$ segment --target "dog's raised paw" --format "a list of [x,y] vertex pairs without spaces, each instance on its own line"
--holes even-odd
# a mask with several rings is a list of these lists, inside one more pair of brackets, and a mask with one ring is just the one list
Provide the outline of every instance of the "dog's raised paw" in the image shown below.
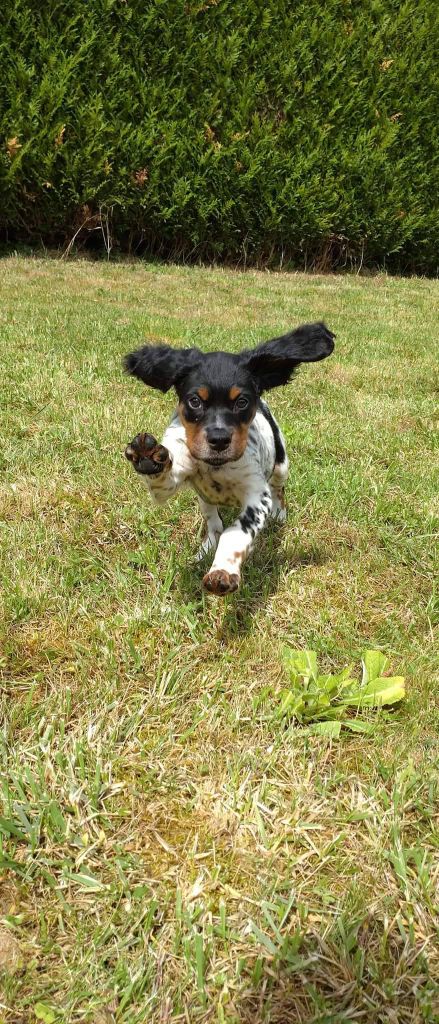
[[240,576],[234,573],[230,574],[225,570],[220,569],[216,570],[212,570],[205,575],[203,579],[203,586],[208,592],[216,596],[224,596],[237,590],[240,582]]
[[139,433],[130,443],[125,450],[125,456],[132,464],[134,469],[141,474],[154,475],[162,472],[170,462],[170,458],[168,450],[162,445],[158,443],[155,437],[146,433]]

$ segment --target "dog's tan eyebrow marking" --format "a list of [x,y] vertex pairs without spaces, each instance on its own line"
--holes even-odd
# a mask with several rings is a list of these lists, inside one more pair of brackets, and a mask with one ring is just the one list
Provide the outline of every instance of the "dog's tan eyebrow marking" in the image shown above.
[[241,393],[241,389],[237,386],[233,386],[230,390],[229,393],[229,397],[231,401],[232,401],[236,400]]
[[208,388],[203,386],[203,387],[198,388],[197,392],[199,397],[204,401],[207,401],[209,397],[209,390]]

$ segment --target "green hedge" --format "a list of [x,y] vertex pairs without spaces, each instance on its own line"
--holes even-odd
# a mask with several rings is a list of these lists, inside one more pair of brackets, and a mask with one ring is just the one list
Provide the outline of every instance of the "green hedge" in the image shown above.
[[0,226],[3,240],[66,244],[80,228],[75,243],[94,238],[131,251],[151,251],[167,255],[246,262],[291,260],[301,266],[379,265],[436,273],[438,261],[438,121],[437,56],[439,49],[437,0],[185,0],[5,0],[0,15]]

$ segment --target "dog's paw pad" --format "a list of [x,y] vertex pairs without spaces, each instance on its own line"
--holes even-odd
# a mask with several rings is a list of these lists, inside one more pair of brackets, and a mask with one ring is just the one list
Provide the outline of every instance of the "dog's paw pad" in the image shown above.
[[163,470],[170,461],[169,452],[163,445],[159,444],[153,435],[145,433],[140,433],[132,440],[125,450],[125,456],[132,464],[135,470],[142,474],[153,475],[162,472]]
[[237,590],[239,586],[240,578],[238,574],[231,574],[224,570],[213,570],[206,574],[203,579],[203,586],[208,592],[217,596],[224,596]]

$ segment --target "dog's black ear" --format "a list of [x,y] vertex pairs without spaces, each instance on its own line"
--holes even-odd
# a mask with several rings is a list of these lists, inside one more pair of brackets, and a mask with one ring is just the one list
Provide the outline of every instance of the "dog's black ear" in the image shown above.
[[289,381],[294,371],[301,362],[318,361],[327,357],[332,353],[334,346],[334,334],[321,322],[311,324],[306,324],[289,333],[266,342],[262,344],[253,350],[246,351],[241,354],[241,361],[256,380],[260,393],[271,388],[285,384]]
[[145,346],[125,356],[123,363],[125,372],[138,378],[151,387],[166,392],[173,386],[177,385],[202,359],[202,353],[196,349],[174,349],[169,346],[158,345],[156,346]]

